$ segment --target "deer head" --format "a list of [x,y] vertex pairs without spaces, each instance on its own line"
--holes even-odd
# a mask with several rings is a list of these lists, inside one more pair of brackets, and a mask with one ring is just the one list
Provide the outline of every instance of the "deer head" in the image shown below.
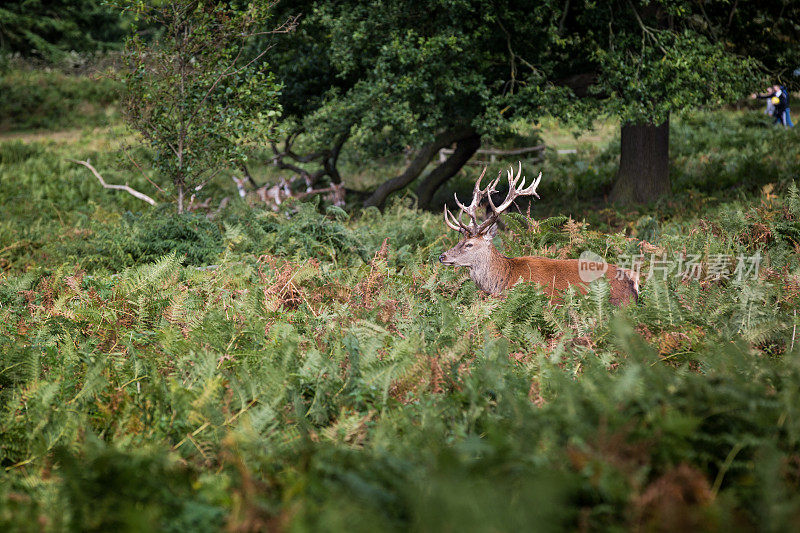
[[[472,268],[487,264],[490,260],[493,250],[492,239],[496,233],[496,223],[500,215],[513,204],[516,199],[523,196],[532,196],[539,198],[536,189],[541,179],[541,173],[526,189],[525,185],[526,177],[521,177],[521,161],[515,174],[512,168],[506,171],[509,184],[509,191],[504,201],[497,207],[491,199],[501,178],[502,172],[482,190],[481,183],[486,171],[486,166],[475,184],[471,204],[467,206],[463,205],[455,194],[455,200],[460,212],[458,217],[454,216],[445,205],[444,210],[445,224],[450,228],[461,233],[463,237],[455,246],[439,256],[440,262],[446,265],[465,266]],[[478,222],[477,211],[485,196],[491,212],[484,222]],[[469,223],[465,224],[462,220],[463,213],[469,217]]]

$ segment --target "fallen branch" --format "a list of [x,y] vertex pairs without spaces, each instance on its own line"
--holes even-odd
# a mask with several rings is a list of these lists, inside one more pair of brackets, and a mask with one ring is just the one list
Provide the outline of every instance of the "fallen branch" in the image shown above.
[[[493,148],[479,149],[474,153],[477,155],[489,155],[491,164],[495,162],[497,156],[520,155],[543,152],[545,149],[545,145],[537,145],[537,146],[509,149],[501,149]],[[439,150],[439,158],[441,164],[450,156],[454,154],[456,150],[452,148],[443,148]]]
[[123,185],[107,184],[98,171],[90,164],[89,160],[85,161],[81,161],[72,159],[67,159],[67,161],[84,166],[89,169],[105,189],[124,190],[133,196],[150,204],[151,205],[156,205],[156,201],[150,197],[128,186],[127,184]]

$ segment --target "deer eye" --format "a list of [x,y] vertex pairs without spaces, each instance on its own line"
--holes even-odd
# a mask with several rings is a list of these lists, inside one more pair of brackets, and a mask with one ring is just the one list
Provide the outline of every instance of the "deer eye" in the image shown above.
[[473,247],[473,243],[467,243],[463,246],[466,248],[470,248]]

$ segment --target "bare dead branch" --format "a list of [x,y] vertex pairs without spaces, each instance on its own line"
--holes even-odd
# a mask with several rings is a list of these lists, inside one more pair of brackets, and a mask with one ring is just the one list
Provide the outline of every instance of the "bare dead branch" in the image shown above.
[[123,185],[107,184],[99,172],[90,164],[89,160],[85,161],[81,161],[73,159],[67,159],[67,161],[83,166],[89,169],[92,173],[99,181],[103,187],[107,189],[122,190],[127,192],[133,196],[150,204],[151,205],[156,205],[156,201],[150,197],[128,186],[127,184]]
[[256,36],[280,34],[286,34],[292,32],[297,26],[299,20],[302,16],[302,14],[297,14],[299,15],[290,16],[279,26],[268,31],[254,32],[247,35],[250,36]]

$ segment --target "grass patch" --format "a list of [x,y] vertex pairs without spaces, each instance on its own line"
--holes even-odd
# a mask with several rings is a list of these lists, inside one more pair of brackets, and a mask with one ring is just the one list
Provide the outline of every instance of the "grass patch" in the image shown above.
[[117,102],[119,86],[116,82],[104,77],[91,78],[84,76],[74,76],[54,71],[50,72],[39,70],[9,70],[0,77],[0,129],[0,133],[41,129],[58,130],[107,126],[119,118],[114,106]]

